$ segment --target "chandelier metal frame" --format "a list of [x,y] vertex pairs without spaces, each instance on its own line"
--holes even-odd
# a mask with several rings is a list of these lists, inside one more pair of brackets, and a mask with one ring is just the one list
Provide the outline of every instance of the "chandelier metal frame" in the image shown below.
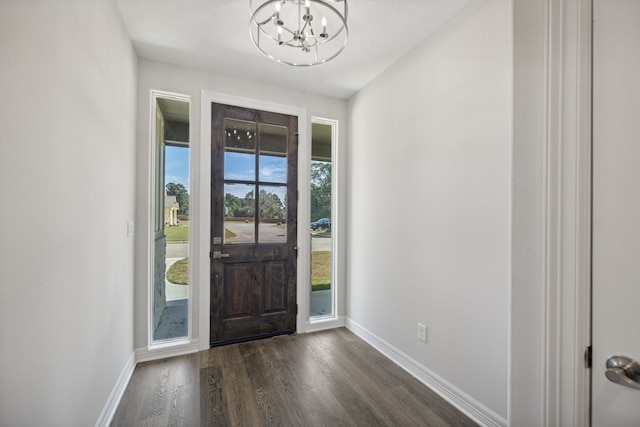
[[[277,62],[293,66],[308,67],[328,62],[338,56],[346,47],[348,39],[348,27],[347,23],[348,9],[347,0],[268,0],[264,1],[249,0],[251,12],[250,29],[251,39],[258,50],[266,56]],[[260,3],[256,8],[254,3]]]

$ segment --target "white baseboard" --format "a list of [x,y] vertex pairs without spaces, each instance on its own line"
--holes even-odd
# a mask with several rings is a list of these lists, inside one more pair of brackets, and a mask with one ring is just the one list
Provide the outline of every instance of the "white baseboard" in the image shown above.
[[490,427],[507,427],[507,421],[485,406],[434,373],[404,353],[351,319],[346,318],[346,327],[420,381],[473,420],[483,426]]
[[132,353],[125,365],[98,419],[96,423],[96,427],[108,427],[111,422],[120,401],[125,391],[136,365],[135,358],[135,353]]
[[309,321],[305,322],[304,332],[307,333],[319,331],[336,328],[343,327],[346,325],[346,320],[345,316],[340,316],[336,318],[315,320],[316,321]]
[[200,351],[198,339],[194,339],[192,340],[185,340],[177,341],[155,345],[145,348],[139,348],[135,350],[135,358],[136,362],[144,362],[167,358],[177,356],[193,353]]

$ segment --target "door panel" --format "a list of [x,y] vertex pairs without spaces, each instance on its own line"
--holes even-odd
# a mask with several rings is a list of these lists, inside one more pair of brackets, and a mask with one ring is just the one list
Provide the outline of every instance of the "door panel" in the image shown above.
[[593,165],[593,279],[592,338],[593,356],[592,379],[592,423],[593,427],[608,426],[640,426],[640,391],[611,382],[605,377],[606,363],[611,356],[623,355],[640,361],[640,310],[638,306],[640,299],[640,52],[640,2],[636,0],[594,0]]
[[284,262],[277,261],[279,262],[269,262],[265,263],[264,268],[265,273],[264,280],[264,285],[263,302],[264,312],[268,313],[281,311],[285,309],[287,300],[286,273],[286,266]]
[[211,345],[217,345],[294,332],[296,328],[297,158],[297,117],[213,103],[212,108],[212,126],[211,301]]
[[226,297],[223,299],[224,309],[224,319],[252,316],[250,292],[255,286],[255,280],[253,272],[253,263],[232,263],[224,266],[223,295]]

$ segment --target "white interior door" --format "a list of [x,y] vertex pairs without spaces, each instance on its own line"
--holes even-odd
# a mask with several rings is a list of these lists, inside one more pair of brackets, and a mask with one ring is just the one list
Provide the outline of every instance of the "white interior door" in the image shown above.
[[[593,184],[593,309],[592,339],[593,355],[592,382],[592,423],[593,427],[608,426],[640,426],[640,389],[635,389],[612,382],[605,376],[607,360],[613,356],[625,356],[640,361],[640,0],[594,0],[594,49]],[[610,372],[612,378],[622,372]]]

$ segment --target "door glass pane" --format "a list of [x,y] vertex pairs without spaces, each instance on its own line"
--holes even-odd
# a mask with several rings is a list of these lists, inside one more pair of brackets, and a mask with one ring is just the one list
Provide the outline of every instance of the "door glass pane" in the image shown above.
[[260,131],[260,155],[259,180],[263,182],[274,183],[287,183],[287,128],[285,127],[260,123],[259,127]]
[[[256,123],[226,118],[225,123],[225,163],[224,168],[225,190],[225,231],[224,244],[286,243],[286,234],[287,152],[287,139],[288,131],[287,127],[260,123],[258,137],[256,137]],[[259,146],[258,173],[256,177],[256,152]],[[258,220],[258,238],[256,242],[255,224]],[[260,195],[256,201],[256,191],[258,187]],[[256,202],[259,204],[256,212]]]
[[287,186],[261,186],[259,196],[259,243],[286,243],[286,198]]
[[332,281],[333,276],[332,251],[332,125],[313,123],[312,128],[311,195],[311,287],[310,312],[311,318],[329,317],[334,316],[334,287]]
[[225,135],[224,180],[238,180],[255,181],[256,124],[254,122],[250,122],[231,119],[225,119]]
[[254,219],[255,211],[255,186],[246,184],[225,184],[224,189],[225,194],[224,211],[224,244],[251,244],[255,243],[255,223]]

